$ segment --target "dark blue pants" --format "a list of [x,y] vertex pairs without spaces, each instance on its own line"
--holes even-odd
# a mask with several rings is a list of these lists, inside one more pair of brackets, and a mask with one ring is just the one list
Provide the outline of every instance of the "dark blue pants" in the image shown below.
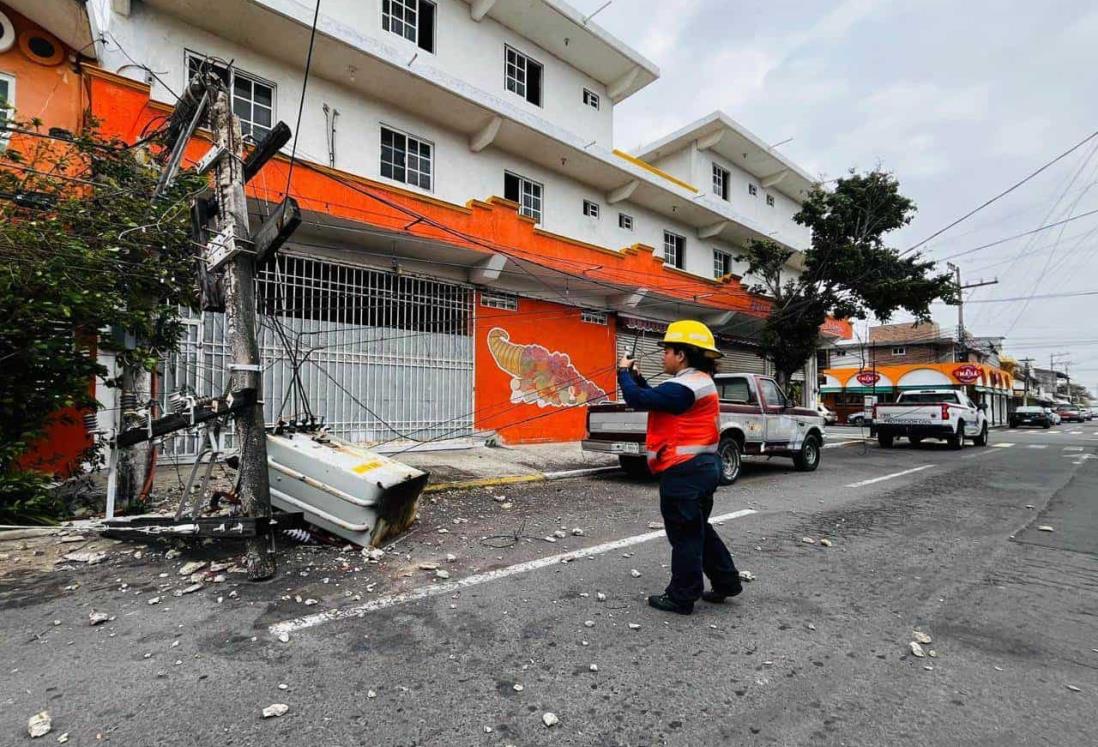
[[672,548],[671,580],[666,590],[667,595],[677,602],[692,603],[700,597],[704,587],[703,574],[709,578],[714,590],[720,592],[731,592],[740,586],[739,575],[729,551],[708,521],[713,507],[713,495],[719,483],[720,467],[719,459],[716,455],[702,454],[687,462],[671,468],[660,474],[660,506],[667,536]]

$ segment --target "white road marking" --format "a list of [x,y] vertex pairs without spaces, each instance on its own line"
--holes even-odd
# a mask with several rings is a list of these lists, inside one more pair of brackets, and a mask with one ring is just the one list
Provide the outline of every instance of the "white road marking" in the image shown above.
[[985,456],[998,454],[1002,452],[996,452],[989,449],[984,449],[975,453],[971,453],[960,458],[965,459],[973,459]]
[[846,485],[847,488],[856,488],[892,479],[924,470],[933,467],[933,464],[929,464],[875,478],[869,479]]
[[1070,452],[1078,452],[1083,451],[1084,447],[1078,446],[1067,446],[1063,447],[1063,451]]
[[1014,446],[1014,443],[1009,443],[1003,442],[1005,443],[998,443],[991,445],[995,448],[1009,448]]
[[1072,435],[1080,435],[1084,432],[1080,430],[1075,430],[1077,431],[1070,431],[1069,433]]
[[[364,616],[370,612],[406,603],[451,593],[477,585],[568,561],[597,555],[650,541],[665,536],[665,531],[659,530],[629,537],[574,551],[533,560],[448,582],[415,589],[411,591],[380,598],[358,605],[329,610],[273,624],[268,628],[272,634],[289,633],[331,622]],[[736,519],[756,513],[753,509],[743,509],[710,518],[710,524]]]
[[1048,445],[1042,444],[1030,444],[1029,443],[1028,448],[1033,449],[1043,449],[1047,448]]

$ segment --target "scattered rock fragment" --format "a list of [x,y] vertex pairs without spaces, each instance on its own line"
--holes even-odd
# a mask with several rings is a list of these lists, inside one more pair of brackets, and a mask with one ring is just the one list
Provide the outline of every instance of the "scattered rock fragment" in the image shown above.
[[28,732],[31,738],[38,738],[44,736],[50,732],[52,728],[52,722],[48,711],[42,711],[29,718],[28,723]]
[[448,571],[441,569],[437,569],[435,572],[435,576],[440,579],[450,579],[450,574]]
[[630,569],[630,575],[634,578],[638,578],[642,575],[641,574],[638,570],[634,569]]
[[932,643],[932,639],[930,635],[926,633],[921,631],[915,630],[913,633],[913,640],[921,644],[928,644]]
[[641,627],[641,625],[636,623],[629,623],[628,626],[630,630],[639,630]]
[[155,605],[160,603],[161,599],[161,597],[157,596],[149,599],[147,602],[148,605]]
[[203,588],[203,584],[199,582],[195,582],[184,588],[173,592],[173,596],[180,597],[184,595],[193,593]]
[[651,521],[647,523],[647,528],[651,530],[656,530],[665,528],[663,522]]
[[310,598],[304,601],[304,605],[307,606],[313,606],[317,604],[318,604],[318,600]]
[[92,611],[89,615],[89,624],[92,626],[96,626],[105,623],[111,618],[107,613]]
[[553,532],[553,536],[558,539],[563,539],[567,537],[567,533],[563,530],[559,529]]
[[819,544],[824,547],[832,547],[833,545],[832,541],[826,538],[824,538],[819,540]]
[[384,551],[379,548],[367,547],[362,550],[361,555],[370,561],[377,562],[385,555]]
[[62,559],[72,562],[76,562],[91,565],[96,564],[106,559],[108,553],[101,551],[96,552],[88,551],[82,551],[65,554]]
[[206,567],[208,563],[205,561],[191,561],[186,563],[179,569],[178,574],[182,576],[189,576]]
[[1041,525],[1037,527],[1039,531],[1048,532],[1054,532],[1055,530],[1053,526],[1047,525]]
[[932,658],[936,658],[938,655],[937,651],[933,649],[931,649],[927,651],[927,655],[931,657]]
[[60,543],[77,543],[86,541],[85,536],[81,535],[68,535],[60,538]]
[[512,689],[516,692],[523,692],[524,690],[524,685],[516,683],[517,684],[514,684]]
[[278,639],[281,643],[288,643],[290,639],[289,633],[283,632],[279,634]]
[[493,500],[498,503],[503,503],[507,501],[507,497],[503,495],[498,495],[493,497]]
[[571,535],[579,537],[584,536],[585,532],[582,528],[576,527],[571,530]]
[[70,733],[66,732],[58,736],[57,742],[60,744],[66,744],[69,740],[69,734]]
[[922,658],[926,656],[925,652],[921,645],[917,641],[912,641],[909,645],[911,653],[918,658]]
[[168,550],[165,554],[165,558],[170,560],[180,556],[181,552],[173,548]]
[[814,538],[808,537],[802,537],[800,542],[807,544],[816,544],[816,540]]
[[438,569],[438,564],[431,562],[423,562],[425,563],[420,563],[418,567],[422,570],[433,571]]
[[288,712],[289,708],[287,704],[276,703],[267,707],[262,710],[262,717],[266,719],[274,717],[280,717]]
[[1081,692],[1081,688],[1078,687],[1074,685],[1068,684],[1064,686],[1069,690],[1073,692]]
[[588,628],[592,628],[595,626],[595,622],[592,620],[587,620],[584,622],[584,626]]
[[597,601],[602,602],[606,601],[607,598],[605,594],[601,592],[597,592],[596,597]]
[[814,631],[816,630],[816,626],[811,623],[807,623],[806,628],[810,631]]
[[589,671],[597,673],[599,669],[597,664],[592,663],[589,667]]
[[457,560],[457,556],[453,554],[447,554],[446,557],[446,561],[449,562],[454,562]]
[[542,720],[546,727],[553,727],[559,723],[559,719],[553,712],[547,712],[542,715]]
[[369,699],[373,699],[377,697],[377,695],[375,691],[371,689],[372,690],[368,690],[367,694],[367,698]]
[[748,582],[752,582],[756,580],[756,576],[750,571],[740,570],[739,575],[741,581]]

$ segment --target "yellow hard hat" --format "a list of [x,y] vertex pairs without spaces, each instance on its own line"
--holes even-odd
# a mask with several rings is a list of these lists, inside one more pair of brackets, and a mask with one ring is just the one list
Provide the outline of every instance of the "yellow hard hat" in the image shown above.
[[669,343],[694,346],[706,352],[707,357],[714,358],[720,358],[724,355],[717,349],[714,336],[708,327],[703,323],[692,320],[681,320],[668,325],[663,341],[664,345]]

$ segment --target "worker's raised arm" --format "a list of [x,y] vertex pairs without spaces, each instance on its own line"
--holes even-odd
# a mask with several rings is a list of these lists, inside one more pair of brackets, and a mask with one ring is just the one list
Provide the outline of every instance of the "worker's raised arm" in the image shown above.
[[634,379],[630,369],[619,369],[618,378],[624,399],[631,408],[644,411],[660,411],[680,414],[687,411],[694,403],[694,393],[688,386],[672,381],[667,381],[653,388],[640,386]]

